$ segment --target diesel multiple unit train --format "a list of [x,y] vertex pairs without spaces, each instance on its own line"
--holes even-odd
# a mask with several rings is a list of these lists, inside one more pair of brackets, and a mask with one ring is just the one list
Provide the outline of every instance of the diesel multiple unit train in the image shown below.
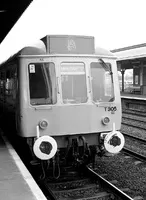
[[101,48],[95,48],[94,37],[84,36],[52,35],[47,35],[35,44],[26,47],[22,49],[17,53],[9,58],[6,62],[2,63],[0,67],[0,103],[1,111],[7,118],[7,127],[11,121],[15,122],[17,134],[26,141],[33,159],[41,160],[40,162],[58,159],[64,149],[66,159],[68,157],[83,162],[92,158],[96,151],[104,155],[104,152],[117,153],[124,147],[124,136],[120,133],[121,121],[121,103],[117,72],[116,59],[112,53]]

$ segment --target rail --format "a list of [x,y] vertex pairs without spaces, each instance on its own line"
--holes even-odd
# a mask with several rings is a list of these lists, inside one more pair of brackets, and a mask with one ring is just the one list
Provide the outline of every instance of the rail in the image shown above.
[[90,168],[87,166],[86,167],[87,173],[95,179],[96,179],[105,187],[110,189],[111,191],[112,192],[120,198],[126,200],[133,200],[133,198],[132,198],[125,193],[121,190],[108,181],[104,178],[98,174]]
[[136,136],[128,134],[122,131],[122,134],[127,137],[129,137],[138,141],[142,143],[146,143],[146,140],[142,138],[140,138]]

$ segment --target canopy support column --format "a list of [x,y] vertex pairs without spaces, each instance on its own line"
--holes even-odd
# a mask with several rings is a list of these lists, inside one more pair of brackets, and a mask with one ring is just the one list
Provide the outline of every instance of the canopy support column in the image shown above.
[[122,79],[122,92],[124,92],[124,77],[125,69],[123,69],[125,68],[121,69]]

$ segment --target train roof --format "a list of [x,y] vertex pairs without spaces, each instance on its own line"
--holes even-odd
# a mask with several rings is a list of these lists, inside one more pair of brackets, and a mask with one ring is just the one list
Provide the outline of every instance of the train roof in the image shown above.
[[[52,54],[56,54],[54,53],[46,53],[48,52],[44,49],[46,48],[42,48],[38,47],[40,48],[33,46],[27,46],[29,47],[24,47],[19,53],[19,55],[43,55]],[[111,57],[115,57],[115,55],[109,51],[103,48],[99,47],[98,46],[95,50],[95,51],[92,55],[104,56],[107,57],[105,56]],[[82,53],[81,55],[83,55]]]
[[[39,41],[38,45],[32,46],[34,45],[30,46],[33,47],[31,49],[26,47],[21,51],[21,55],[27,55],[31,54],[32,56],[36,51],[36,55],[41,54],[50,54],[87,54],[103,56],[114,57],[114,54],[111,52],[107,50],[100,47],[95,48],[95,46],[94,37],[90,36],[86,36],[60,35],[47,35]],[[39,49],[41,50],[37,50],[37,48]],[[42,49],[42,53],[41,51]]]
[[105,56],[109,56],[112,57],[110,56],[115,57],[115,55],[110,51],[106,49],[99,47],[98,46],[95,50],[95,54],[98,55]]
[[18,56],[25,55],[36,55],[61,54],[70,54],[93,55],[97,55],[103,57],[111,57],[116,58],[114,54],[108,50],[105,49],[100,47],[95,48],[94,36],[83,36],[63,35],[48,35],[43,38],[39,40],[35,43],[28,45],[12,56],[6,61],[4,63]]

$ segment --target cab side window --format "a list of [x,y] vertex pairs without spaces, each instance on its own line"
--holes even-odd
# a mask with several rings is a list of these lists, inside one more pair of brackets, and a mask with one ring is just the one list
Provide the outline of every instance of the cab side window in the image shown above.
[[56,82],[56,78],[55,67],[54,63],[50,63],[52,62],[48,63],[33,63],[29,64],[29,85],[30,99],[30,103],[33,105],[54,104],[57,102]]
[[35,64],[35,67],[32,63],[32,65],[30,65],[31,69],[32,70],[33,67],[34,69],[34,71],[32,71],[30,71],[29,76],[29,81],[30,85],[29,83],[30,94],[30,98],[47,98],[47,93],[46,82],[44,72],[42,66],[39,64]]

